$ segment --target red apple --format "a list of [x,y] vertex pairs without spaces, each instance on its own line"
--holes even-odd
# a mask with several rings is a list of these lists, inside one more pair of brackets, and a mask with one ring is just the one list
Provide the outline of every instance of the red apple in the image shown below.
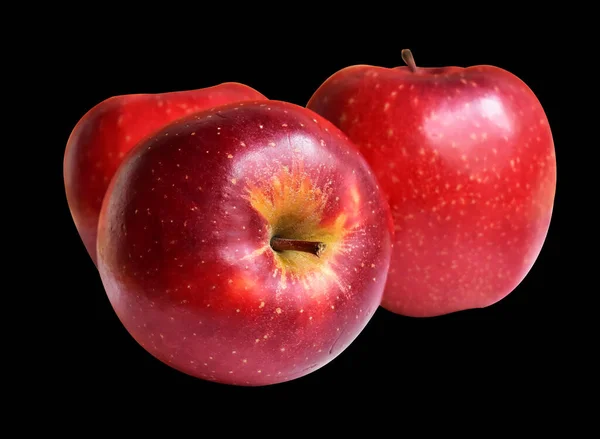
[[68,204],[77,229],[88,252],[96,265],[96,231],[102,200],[111,179],[127,152],[143,138],[159,129],[169,122],[188,114],[231,102],[253,100],[266,98],[255,90],[240,83],[225,83],[202,89],[156,94],[137,94],[112,97],[100,103],[87,112],[79,121],[68,139],[64,159],[64,179]]
[[359,334],[380,304],[391,255],[392,220],[388,207],[366,162],[344,135],[330,123],[305,108],[277,101],[231,104],[178,120],[139,144],[124,161],[110,185],[101,211],[98,234],[98,269],[113,308],[128,331],[148,352],[179,371],[208,380],[237,385],[266,385],[295,379],[318,369],[340,354]]
[[540,251],[548,231],[554,200],[556,181],[555,151],[548,120],[540,103],[532,91],[516,76],[500,68],[486,65],[469,67],[417,68],[408,50],[402,54],[408,66],[389,68],[361,65],[345,68],[332,75],[313,95],[307,106],[334,123],[357,145],[376,175],[391,205],[395,228],[393,254],[382,306],[395,313],[418,317],[441,315],[467,309],[486,307],[502,299],[515,289],[531,268]]

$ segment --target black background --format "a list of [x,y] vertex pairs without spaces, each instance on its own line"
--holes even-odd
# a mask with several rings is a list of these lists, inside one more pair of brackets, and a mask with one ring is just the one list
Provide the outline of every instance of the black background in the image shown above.
[[[562,179],[566,172],[567,134],[563,120],[566,112],[560,69],[548,66],[566,46],[557,38],[553,39],[554,29],[533,30],[528,34],[494,40],[495,32],[482,30],[455,36],[451,31],[433,39],[425,33],[404,35],[396,30],[360,32],[358,26],[326,32],[322,23],[305,23],[303,32],[286,31],[284,23],[273,27],[236,25],[224,30],[203,32],[201,26],[179,38],[172,35],[176,30],[126,36],[116,31],[107,36],[94,27],[75,38],[65,37],[60,43],[61,103],[57,136],[53,140],[51,162],[55,203],[53,235],[60,241],[60,268],[55,275],[62,291],[57,300],[57,316],[62,332],[59,355],[52,357],[61,373],[60,389],[82,405],[102,398],[125,399],[132,402],[148,398],[160,407],[185,398],[207,405],[254,404],[258,401],[290,401],[303,397],[335,402],[362,392],[381,393],[411,401],[420,394],[432,399],[475,392],[482,395],[507,395],[511,398],[546,395],[550,397],[567,381],[559,365],[566,354],[563,328],[566,318],[562,307],[560,243],[565,234]],[[418,65],[425,67],[453,65],[466,66],[489,63],[510,71],[526,82],[542,102],[553,131],[558,164],[558,185],[551,227],[540,256],[529,274],[512,294],[489,308],[466,311],[436,318],[416,319],[394,315],[380,308],[358,339],[330,364],[309,375],[291,382],[259,388],[234,387],[202,381],[174,370],[154,359],[130,337],[112,310],[96,270],[78,236],[67,206],[62,178],[62,160],[66,141],[74,125],[88,109],[110,96],[134,93],[155,93],[201,88],[232,80],[247,84],[270,98],[304,105],[322,82],[339,69],[356,63],[390,67],[401,65],[400,50],[410,47]]]

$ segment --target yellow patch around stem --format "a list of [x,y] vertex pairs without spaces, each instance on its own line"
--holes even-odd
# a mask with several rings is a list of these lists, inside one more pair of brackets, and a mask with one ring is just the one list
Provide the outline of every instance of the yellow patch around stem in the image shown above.
[[324,221],[323,214],[331,193],[330,184],[317,185],[305,171],[301,162],[295,162],[291,169],[284,167],[269,179],[258,182],[248,183],[246,187],[247,197],[252,206],[268,223],[268,240],[265,245],[275,236],[282,238],[306,241],[322,242],[327,246],[319,257],[309,253],[298,251],[288,251],[276,252],[269,248],[275,262],[279,276],[281,289],[286,289],[288,282],[301,283],[307,291],[318,293],[331,282],[335,282],[343,291],[344,288],[334,269],[336,256],[344,252],[344,238],[350,231],[347,222],[347,217],[343,212],[331,221]]

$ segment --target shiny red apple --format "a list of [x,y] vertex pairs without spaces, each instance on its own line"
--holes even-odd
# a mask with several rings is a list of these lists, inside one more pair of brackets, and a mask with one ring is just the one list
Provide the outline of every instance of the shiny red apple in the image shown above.
[[409,51],[402,51],[407,66],[393,68],[359,65],[342,69],[326,80],[310,99],[308,107],[334,123],[358,146],[373,170],[391,205],[395,228],[393,254],[382,306],[395,313],[418,317],[442,315],[462,310],[489,306],[508,295],[524,278],[537,258],[547,234],[553,208],[556,183],[556,166],[554,146],[548,120],[540,103],[530,88],[512,73],[497,67],[484,65],[470,67],[418,68]]
[[96,264],[96,231],[102,200],[111,179],[127,152],[135,146],[137,142],[159,129],[169,122],[188,114],[231,102],[261,99],[267,99],[261,94],[247,86],[237,83],[225,83],[202,89],[156,94],[137,94],[112,97],[100,103],[87,112],[77,123],[68,140],[65,153],[63,171],[67,200],[75,225],[89,254]]
[[123,162],[107,191],[100,217],[98,236],[98,267],[105,289],[116,313],[130,334],[152,355],[176,369],[193,376],[222,383],[257,386],[292,380],[318,369],[340,354],[359,334],[380,304],[391,255],[392,220],[388,207],[366,162],[344,135],[330,123],[305,108],[278,101],[231,104],[173,122],[139,144]]

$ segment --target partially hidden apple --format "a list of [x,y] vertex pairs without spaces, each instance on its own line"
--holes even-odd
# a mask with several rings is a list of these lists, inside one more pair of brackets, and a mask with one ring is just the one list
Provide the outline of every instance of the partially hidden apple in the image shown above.
[[307,106],[335,124],[357,145],[374,172],[391,206],[395,229],[392,260],[382,306],[395,313],[416,317],[436,316],[463,310],[486,307],[502,299],[515,289],[532,267],[540,252],[547,234],[553,208],[556,183],[556,165],[554,145],[549,123],[541,104],[530,88],[520,79],[506,70],[488,65],[466,67],[418,68],[409,50],[401,53],[408,66],[392,68],[358,65],[342,69],[327,79],[313,95]]
[[365,160],[342,132],[324,119],[303,107],[279,101],[256,102],[228,105],[180,119],[139,144],[123,162],[108,189],[101,212],[98,233],[98,267],[106,292],[118,317],[134,339],[156,358],[184,373],[210,381],[249,386],[267,385],[295,379],[318,369],[339,355],[359,334],[379,306],[389,266],[393,229],[390,211]]
[[127,152],[142,139],[159,129],[169,122],[188,114],[231,102],[262,99],[266,99],[263,95],[248,86],[238,83],[229,82],[201,89],[153,94],[137,94],[117,96],[106,99],[92,108],[79,120],[68,139],[64,157],[63,170],[67,201],[76,227],[89,254],[96,265],[96,232],[102,200],[111,179]]

